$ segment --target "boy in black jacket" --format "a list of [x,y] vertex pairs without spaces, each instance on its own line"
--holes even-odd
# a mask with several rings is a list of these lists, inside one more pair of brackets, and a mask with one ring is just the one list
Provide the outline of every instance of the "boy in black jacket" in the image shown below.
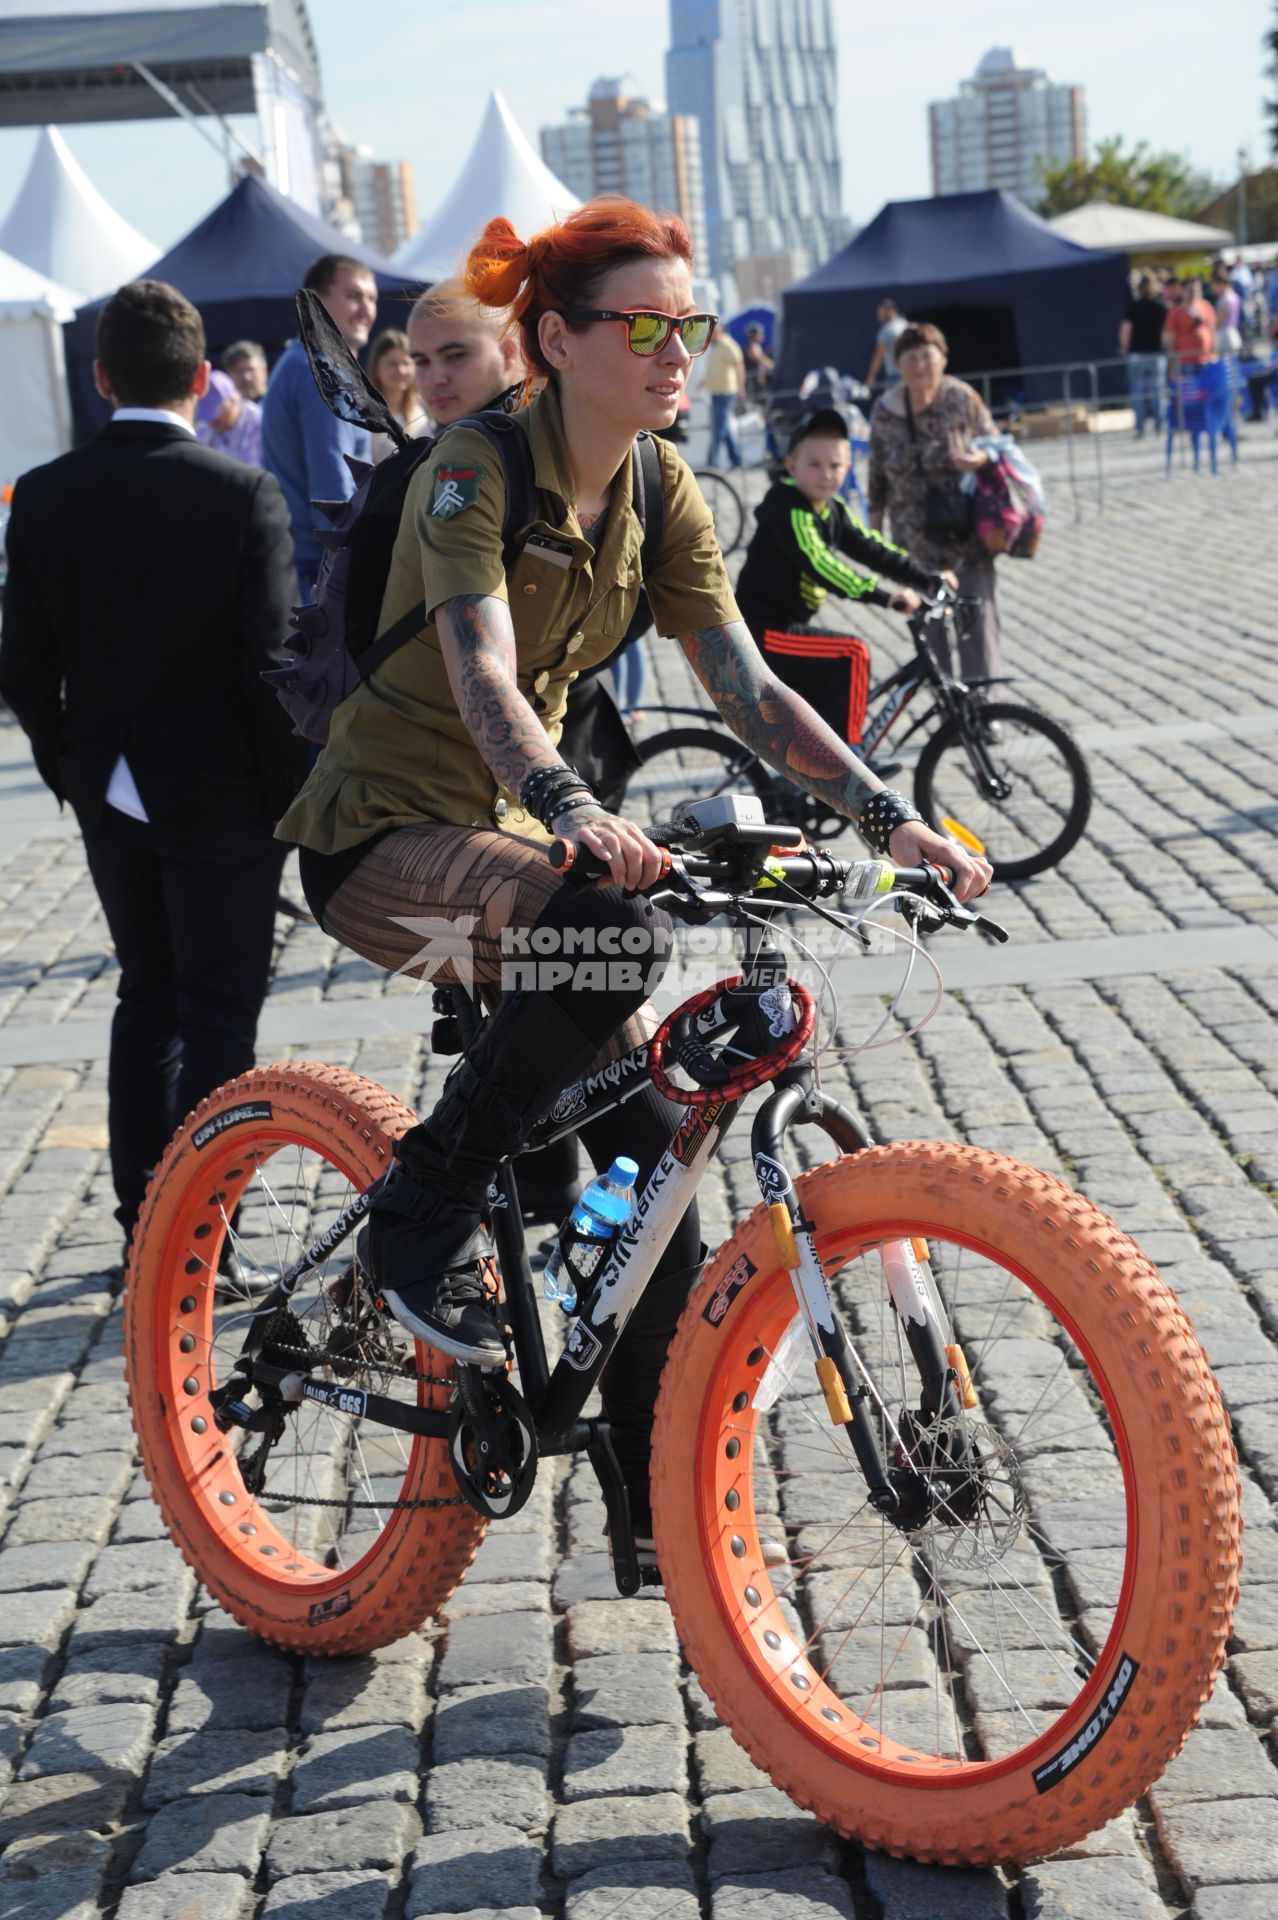
[[[942,578],[915,564],[905,552],[852,517],[840,494],[852,459],[845,419],[833,408],[823,408],[806,417],[794,431],[785,459],[787,476],[774,483],[756,512],[757,523],[735,591],[741,614],[774,670],[818,709],[829,723],[854,743],[861,735],[856,701],[848,687],[851,655],[869,656],[864,644],[847,634],[829,635],[811,628],[829,593],[910,613],[918,609],[920,593],[933,593]],[[879,571],[903,584],[894,592],[879,585]]]

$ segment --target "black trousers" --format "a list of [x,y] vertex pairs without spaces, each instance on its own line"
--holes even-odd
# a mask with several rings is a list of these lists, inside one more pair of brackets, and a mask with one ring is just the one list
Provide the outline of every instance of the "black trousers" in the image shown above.
[[127,1236],[132,1230],[151,1174],[179,1121],[209,1092],[253,1066],[257,1021],[268,984],[276,905],[286,848],[264,833],[247,841],[240,859],[157,853],[153,828],[107,806],[85,843],[90,870],[115,945],[121,971],[110,1045],[108,1076],[108,1129],[117,1218]]

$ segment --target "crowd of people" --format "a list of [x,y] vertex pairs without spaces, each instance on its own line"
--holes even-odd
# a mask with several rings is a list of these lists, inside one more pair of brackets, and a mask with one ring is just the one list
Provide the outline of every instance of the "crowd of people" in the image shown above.
[[1264,268],[1254,268],[1241,257],[1231,262],[1221,257],[1213,263],[1208,282],[1197,272],[1177,274],[1171,269],[1151,269],[1138,274],[1119,331],[1119,349],[1128,362],[1129,387],[1138,439],[1149,423],[1160,433],[1165,425],[1171,383],[1224,359],[1237,365],[1244,352],[1248,357],[1241,367],[1251,389],[1253,411],[1260,417],[1268,410],[1274,340],[1278,340],[1278,257]]

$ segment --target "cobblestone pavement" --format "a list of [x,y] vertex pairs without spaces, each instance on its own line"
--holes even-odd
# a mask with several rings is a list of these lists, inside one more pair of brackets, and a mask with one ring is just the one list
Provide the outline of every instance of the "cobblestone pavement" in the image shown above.
[[[1000,952],[952,939],[940,952],[954,991],[916,1040],[841,1067],[882,1138],[972,1139],[1063,1174],[1114,1214],[1160,1262],[1199,1326],[1237,1426],[1248,1528],[1243,1595],[1227,1671],[1189,1748],[1139,1808],[1066,1857],[1019,1873],[950,1873],[864,1855],[804,1817],[752,1770],[682,1663],[664,1603],[610,1598],[589,1475],[560,1465],[509,1528],[495,1527],[445,1617],[375,1659],[313,1664],[262,1648],[207,1602],[164,1535],[135,1459],[121,1375],[120,1317],[105,1149],[104,1048],[116,974],[76,837],[34,780],[17,729],[0,721],[0,1778],[0,1915],[28,1920],[285,1920],[453,1914],[680,1920],[1086,1916],[1267,1920],[1278,1910],[1278,1529],[1278,1037],[1278,904],[1272,891],[1278,800],[1278,633],[1268,561],[1278,503],[1278,448],[1253,435],[1238,473],[1161,480],[1149,459],[1112,460],[1107,513],[1054,522],[1037,563],[1000,570],[1010,665],[1038,699],[1076,724],[1093,758],[1098,802],[1089,837],[1063,867],[998,902],[1015,944]],[[306,925],[283,922],[261,1057],[297,1054],[352,1065],[416,1104],[430,1099],[442,1072],[417,1036],[421,1005]],[[737,1136],[703,1195],[717,1237],[751,1197]],[[885,961],[845,978],[844,1034],[871,1012]],[[662,649],[658,677],[667,699],[691,694],[683,664]],[[873,638],[899,652],[890,620],[867,616]]]

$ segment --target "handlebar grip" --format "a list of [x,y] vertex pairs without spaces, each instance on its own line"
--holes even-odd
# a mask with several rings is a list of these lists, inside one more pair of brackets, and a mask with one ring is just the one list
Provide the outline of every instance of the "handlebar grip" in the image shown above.
[[[558,837],[549,848],[549,862],[570,884],[587,885],[610,876],[610,863],[577,843]],[[654,885],[665,879],[671,871],[672,857],[669,849],[661,848],[661,868]]]

